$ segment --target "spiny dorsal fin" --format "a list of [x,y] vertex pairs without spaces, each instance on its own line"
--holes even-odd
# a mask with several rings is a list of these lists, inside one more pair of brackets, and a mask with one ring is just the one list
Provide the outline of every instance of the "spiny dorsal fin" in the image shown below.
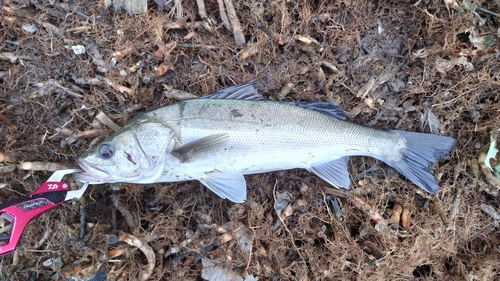
[[171,151],[170,153],[182,161],[180,162],[190,162],[200,157],[205,156],[210,156],[214,151],[222,146],[227,143],[229,136],[226,134],[215,134],[191,142],[184,145]]
[[331,102],[289,102],[292,104],[305,108],[320,112],[334,117],[341,120],[346,120],[346,116],[344,111],[341,106],[337,103],[333,101],[329,101]]
[[258,93],[257,89],[255,87],[255,81],[249,81],[249,82],[242,84],[222,89],[211,94],[205,96],[199,97],[202,99],[223,99],[244,100],[266,100],[268,98]]
[[[249,81],[249,82],[242,84],[222,89],[211,94],[205,96],[199,97],[202,99],[222,99],[245,100],[256,100],[265,101],[269,99],[267,97],[260,94],[255,87],[255,81]],[[320,112],[334,117],[341,120],[345,120],[346,116],[343,110],[339,104],[333,101],[327,102],[296,102],[292,101],[287,103]]]

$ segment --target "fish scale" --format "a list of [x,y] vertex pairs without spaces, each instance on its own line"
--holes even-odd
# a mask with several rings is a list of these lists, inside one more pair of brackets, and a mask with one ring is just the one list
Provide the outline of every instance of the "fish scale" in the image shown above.
[[447,155],[456,141],[448,137],[395,130],[382,130],[346,121],[340,106],[334,102],[296,103],[266,101],[257,93],[251,82],[222,90],[204,98],[185,101],[159,108],[138,116],[98,146],[82,154],[77,161],[85,172],[75,175],[77,179],[94,183],[117,182],[148,183],[198,180],[220,196],[236,202],[243,202],[246,197],[246,183],[243,175],[296,168],[306,168],[336,187],[349,188],[350,182],[347,165],[350,156],[371,156],[388,164],[404,175],[411,181],[428,192],[434,193],[440,188],[429,166]]

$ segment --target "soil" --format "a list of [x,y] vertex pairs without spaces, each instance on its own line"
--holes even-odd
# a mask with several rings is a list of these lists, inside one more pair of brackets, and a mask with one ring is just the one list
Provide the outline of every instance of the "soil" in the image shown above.
[[[488,150],[491,132],[500,127],[499,2],[479,0],[472,4],[449,1],[233,1],[245,44],[236,41],[232,30],[224,26],[217,1],[205,1],[206,18],[201,16],[195,1],[149,1],[148,12],[132,16],[104,5],[103,1],[51,1],[5,0],[0,6],[0,154],[8,158],[1,164],[0,203],[33,193],[57,168],[76,167],[75,158],[113,132],[96,118],[100,111],[120,126],[139,113],[176,102],[182,93],[172,89],[200,95],[255,79],[262,93],[278,100],[338,101],[351,121],[376,127],[440,134],[457,138],[456,148],[433,167],[442,188],[434,197],[426,194],[389,167],[369,157],[353,157],[349,163],[352,191],[335,193],[326,182],[302,169],[247,176],[249,198],[244,204],[233,204],[200,187],[198,182],[171,183],[148,185],[120,184],[91,186],[80,200],[71,201],[33,220],[25,230],[15,252],[0,258],[0,280],[101,280],[104,273],[109,280],[235,280],[239,278],[267,280],[500,280],[499,217],[498,186],[479,158]],[[221,270],[216,277],[208,270]],[[85,46],[84,54],[75,52]],[[70,176],[66,180],[76,187]]]

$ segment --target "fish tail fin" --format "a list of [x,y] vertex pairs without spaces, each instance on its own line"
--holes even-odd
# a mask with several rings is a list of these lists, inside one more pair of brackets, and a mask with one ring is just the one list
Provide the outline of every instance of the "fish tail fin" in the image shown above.
[[406,147],[402,154],[402,157],[398,160],[378,159],[385,162],[402,174],[415,184],[429,193],[434,194],[438,191],[440,187],[434,174],[428,166],[435,163],[439,160],[447,156],[453,147],[456,141],[452,138],[438,135],[411,132],[396,130],[390,131],[398,134],[406,139]]

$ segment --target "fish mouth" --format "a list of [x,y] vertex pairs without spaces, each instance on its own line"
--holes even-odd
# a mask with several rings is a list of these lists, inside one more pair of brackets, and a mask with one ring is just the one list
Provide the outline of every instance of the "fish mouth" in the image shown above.
[[79,166],[83,169],[83,172],[76,173],[73,175],[76,180],[82,182],[87,182],[90,184],[100,184],[108,182],[111,176],[104,170],[97,168],[98,167],[88,165],[84,160],[78,159],[76,161]]

